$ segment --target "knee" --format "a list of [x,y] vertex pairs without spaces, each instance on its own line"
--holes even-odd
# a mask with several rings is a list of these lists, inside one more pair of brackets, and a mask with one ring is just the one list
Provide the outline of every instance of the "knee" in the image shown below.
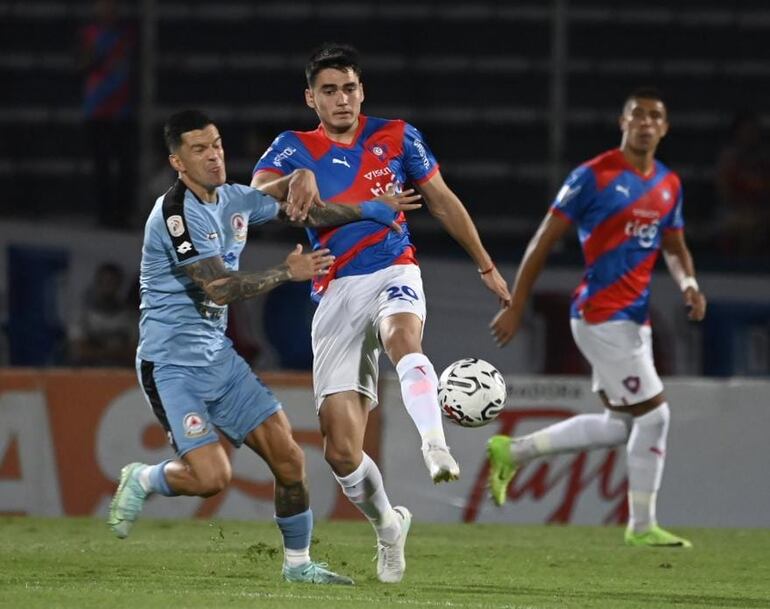
[[324,455],[325,459],[335,473],[339,476],[344,476],[348,475],[354,471],[360,463],[363,456],[361,450],[356,450],[350,441],[346,441],[336,442],[327,437],[326,441]]
[[225,489],[229,483],[232,477],[231,468],[229,466],[202,473],[196,473],[196,477],[198,484],[198,495],[202,497],[210,497],[217,494]]
[[296,442],[291,441],[275,460],[272,465],[273,474],[278,482],[285,485],[292,484],[303,480],[305,475],[305,462],[304,453]]

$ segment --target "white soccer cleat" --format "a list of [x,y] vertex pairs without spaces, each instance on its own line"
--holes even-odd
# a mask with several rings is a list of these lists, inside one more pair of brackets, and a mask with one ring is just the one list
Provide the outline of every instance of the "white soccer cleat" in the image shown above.
[[458,480],[460,473],[460,467],[450,453],[448,447],[429,444],[425,444],[422,449],[424,460],[434,483],[436,483]]
[[397,583],[402,580],[406,566],[404,551],[406,539],[411,525],[412,515],[408,509],[402,506],[395,506],[394,510],[401,520],[401,526],[399,535],[394,543],[388,544],[378,540],[377,549],[377,576],[379,580],[384,583]]

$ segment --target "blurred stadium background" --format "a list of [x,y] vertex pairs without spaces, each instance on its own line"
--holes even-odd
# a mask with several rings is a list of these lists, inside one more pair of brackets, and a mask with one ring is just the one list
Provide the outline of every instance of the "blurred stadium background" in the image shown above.
[[[95,186],[96,172],[82,111],[83,74],[78,63],[78,33],[95,11],[91,1],[0,1],[0,321],[0,513],[52,515],[103,515],[121,464],[135,459],[157,460],[170,453],[127,364],[98,370],[84,352],[95,272],[106,262],[119,268],[114,292],[126,306],[119,315],[134,312],[143,220],[152,202],[173,181],[159,132],[166,115],[181,107],[202,107],[214,117],[223,133],[230,179],[248,183],[254,162],[280,130],[315,127],[315,116],[303,105],[303,66],[310,49],[326,40],[350,42],[363,53],[366,115],[404,118],[420,128],[441,164],[445,178],[465,202],[493,256],[510,281],[528,240],[569,168],[619,143],[616,118],[627,92],[640,85],[656,85],[666,94],[672,128],[658,155],[684,179],[686,232],[710,306],[707,321],[697,326],[686,323],[678,291],[662,270],[654,283],[653,320],[658,368],[667,377],[674,419],[659,515],[670,525],[770,527],[767,441],[770,376],[770,159],[764,132],[770,100],[770,7],[762,0],[716,1],[625,0],[337,2],[220,2],[148,0],[120,3],[120,14],[136,27],[136,113],[130,120],[135,139],[136,187],[118,218],[106,216]],[[478,281],[472,265],[426,212],[410,217],[430,303],[425,347],[438,368],[471,354],[491,360],[509,378],[511,401],[497,428],[520,431],[553,418],[598,408],[568,330],[567,301],[582,271],[579,249],[573,237],[555,256],[538,285],[526,326],[511,348],[496,350],[486,328],[497,306]],[[379,458],[393,495],[412,498],[417,519],[451,521],[622,523],[625,517],[623,454],[613,451],[559,460],[521,475],[507,508],[493,512],[483,500],[483,441],[493,430],[449,430],[467,474],[454,488],[429,489],[410,463],[419,458],[416,436],[402,416],[397,387],[389,380],[371,432],[369,452]],[[308,453],[314,507],[318,516],[351,517],[320,455],[318,430],[310,405],[308,328],[311,311],[304,287],[286,286],[267,297],[233,309],[231,333],[242,352],[280,395]],[[247,454],[235,458],[237,485],[216,499],[149,502],[148,515],[259,518],[271,517],[269,477]],[[252,232],[240,268],[259,268],[279,261],[302,236],[297,230],[268,227]],[[750,147],[738,150],[748,169],[732,198],[720,176],[725,157],[742,145],[731,139],[731,124],[746,117],[759,119]]]

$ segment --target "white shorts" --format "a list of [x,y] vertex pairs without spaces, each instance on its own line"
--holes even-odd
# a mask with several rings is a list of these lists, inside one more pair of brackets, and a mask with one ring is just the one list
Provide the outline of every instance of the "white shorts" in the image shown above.
[[426,306],[419,266],[409,264],[392,266],[370,274],[345,277],[332,280],[314,315],[312,326],[313,368],[314,391],[317,412],[325,396],[344,391],[353,390],[367,396],[375,407],[377,403],[378,360],[381,350],[379,335],[379,323],[387,317],[399,313],[414,313],[424,323],[426,315]]
[[654,365],[652,349],[652,332],[650,326],[626,320],[590,324],[582,320],[572,318],[571,323],[572,333],[577,346],[593,367],[593,392],[603,391],[612,406],[629,406],[643,402],[661,393],[664,387]]

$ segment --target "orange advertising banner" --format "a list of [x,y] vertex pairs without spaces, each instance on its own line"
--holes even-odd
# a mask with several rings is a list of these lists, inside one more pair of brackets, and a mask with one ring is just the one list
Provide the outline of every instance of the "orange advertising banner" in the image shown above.
[[[134,371],[129,369],[0,369],[0,514],[73,515],[102,515],[115,489],[120,467],[130,460],[159,461],[173,456],[164,431],[145,402]],[[313,405],[312,381],[308,373],[266,373],[260,376],[281,400],[293,426],[295,438],[314,458],[308,460],[309,475],[313,475],[313,488],[324,501],[317,515],[335,518],[355,518],[359,515],[341,493],[322,457],[323,443]],[[251,454],[243,467],[235,468],[232,483],[224,492],[208,499],[164,499],[166,507],[156,509],[155,515],[212,517],[216,515],[237,516],[269,515],[272,511],[273,480],[266,468],[254,473],[260,459]],[[380,428],[378,411],[373,411],[366,441],[366,450],[375,460],[379,454]],[[222,442],[233,460],[236,452],[227,442]],[[261,512],[252,507],[249,499],[264,506]],[[187,506],[180,512],[173,507],[176,501]],[[251,453],[245,448],[238,453]]]

